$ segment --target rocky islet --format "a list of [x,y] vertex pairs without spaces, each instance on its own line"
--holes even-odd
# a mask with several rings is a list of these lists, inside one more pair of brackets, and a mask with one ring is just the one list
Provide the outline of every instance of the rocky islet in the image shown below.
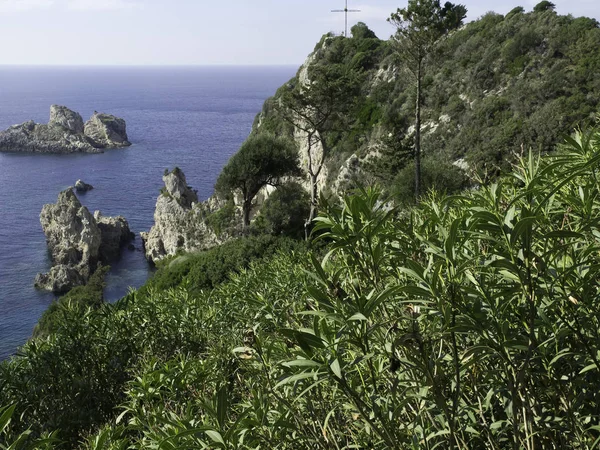
[[78,179],[74,187],[76,191],[81,193],[83,192],[87,192],[95,188],[90,184],[86,183],[80,179]]
[[131,145],[128,139],[125,120],[109,114],[95,112],[91,118],[85,124],[80,114],[64,106],[52,105],[50,109],[50,118],[48,124],[38,124],[33,121],[29,121],[19,125],[15,125],[0,133],[0,152],[64,153],[102,153],[104,149],[125,147]]

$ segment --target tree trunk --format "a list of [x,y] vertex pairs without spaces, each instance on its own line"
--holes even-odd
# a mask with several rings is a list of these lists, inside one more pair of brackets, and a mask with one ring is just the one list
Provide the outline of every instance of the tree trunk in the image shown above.
[[309,216],[305,222],[305,240],[308,240],[309,233],[311,224],[316,215],[317,205],[317,197],[318,191],[317,180],[320,170],[315,172],[313,165],[313,157],[312,153],[314,132],[309,132],[307,136],[307,148],[308,168],[308,172],[310,179],[310,192],[311,196],[310,201],[310,209]]
[[419,202],[419,198],[421,194],[421,112],[422,68],[422,64],[419,60],[417,70],[417,79],[416,112],[415,135],[415,178],[415,198],[417,203]]
[[248,231],[250,224],[251,200],[246,202],[246,199],[243,203],[242,207],[243,211],[243,230],[245,234]]
[[317,179],[318,175],[312,173],[310,177],[311,185],[311,206],[308,221],[310,224],[316,216],[317,209],[318,193],[318,188]]
[[308,240],[310,229],[311,224],[316,216],[317,211],[318,191],[318,187],[317,182],[318,174],[310,173],[310,188],[311,200],[309,216],[305,223],[305,239]]

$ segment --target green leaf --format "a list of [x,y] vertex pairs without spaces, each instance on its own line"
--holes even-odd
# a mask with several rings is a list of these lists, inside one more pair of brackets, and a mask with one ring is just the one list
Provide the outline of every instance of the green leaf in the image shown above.
[[555,238],[558,239],[570,238],[583,239],[583,235],[580,233],[575,232],[567,230],[562,230],[558,231],[553,231],[548,233],[543,236],[542,240],[551,239]]
[[225,422],[227,417],[228,403],[228,393],[227,384],[220,387],[217,393],[217,419],[220,427],[224,429]]
[[308,332],[289,329],[283,329],[279,331],[284,335],[296,342],[303,350],[310,354],[314,348],[322,349],[326,347],[324,341],[319,337],[312,333]]
[[511,234],[510,241],[511,245],[515,245],[518,239],[524,235],[526,236],[531,234],[533,225],[538,219],[534,216],[526,217],[520,220],[515,226]]
[[320,367],[323,365],[322,364],[312,360],[308,359],[295,359],[297,360],[286,361],[288,362],[283,362],[282,365],[286,367]]
[[205,432],[213,442],[215,442],[225,446],[225,442],[222,437],[221,433],[215,430],[206,430]]
[[361,313],[356,313],[347,320],[349,321],[368,321],[367,317]]
[[313,371],[309,372],[305,372],[293,375],[286,377],[274,386],[277,388],[288,384],[295,383],[296,381],[300,381],[311,378],[316,379],[319,373],[318,371]]
[[15,405],[7,406],[9,407],[0,408],[0,433],[1,433],[7,428],[9,423],[10,423],[12,416],[16,407],[16,403]]
[[342,374],[340,364],[338,359],[335,359],[330,365],[330,367],[332,371],[337,378],[342,379]]
[[579,372],[580,375],[584,373],[588,372],[592,370],[597,370],[598,368],[596,364],[594,363],[587,366]]

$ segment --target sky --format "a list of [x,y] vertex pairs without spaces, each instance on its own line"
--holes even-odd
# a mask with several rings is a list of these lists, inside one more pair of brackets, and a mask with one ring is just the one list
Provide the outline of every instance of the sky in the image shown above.
[[[344,26],[344,14],[332,13],[331,9],[344,9],[344,0],[0,0],[0,64],[15,65],[300,65],[323,34],[330,31],[341,32]],[[363,20],[380,38],[387,39],[394,31],[386,21],[391,12],[406,5],[408,0],[349,0],[349,8],[362,10],[349,16],[350,25]],[[454,2],[465,4],[469,11],[467,20],[473,20],[491,10],[504,14],[519,5],[530,11],[539,0],[463,0]],[[600,0],[553,0],[559,13],[600,18]]]

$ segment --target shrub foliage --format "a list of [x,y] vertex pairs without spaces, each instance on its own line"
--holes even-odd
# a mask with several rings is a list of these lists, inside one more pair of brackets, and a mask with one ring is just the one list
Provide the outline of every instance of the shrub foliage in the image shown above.
[[[599,416],[600,320],[598,285],[600,266],[600,132],[577,133],[556,155],[541,158],[531,153],[516,164],[511,174],[486,187],[448,198],[432,193],[416,208],[400,211],[390,207],[377,189],[359,191],[322,211],[313,230],[326,252],[318,255],[296,246],[275,253],[211,284],[192,278],[193,266],[170,287],[134,292],[116,304],[83,310],[65,305],[49,336],[30,341],[15,358],[0,366],[0,403],[11,406],[0,410],[0,439],[43,448],[123,449],[240,448],[360,448],[507,448],[593,448],[600,438]],[[176,259],[160,270],[177,271]]]

